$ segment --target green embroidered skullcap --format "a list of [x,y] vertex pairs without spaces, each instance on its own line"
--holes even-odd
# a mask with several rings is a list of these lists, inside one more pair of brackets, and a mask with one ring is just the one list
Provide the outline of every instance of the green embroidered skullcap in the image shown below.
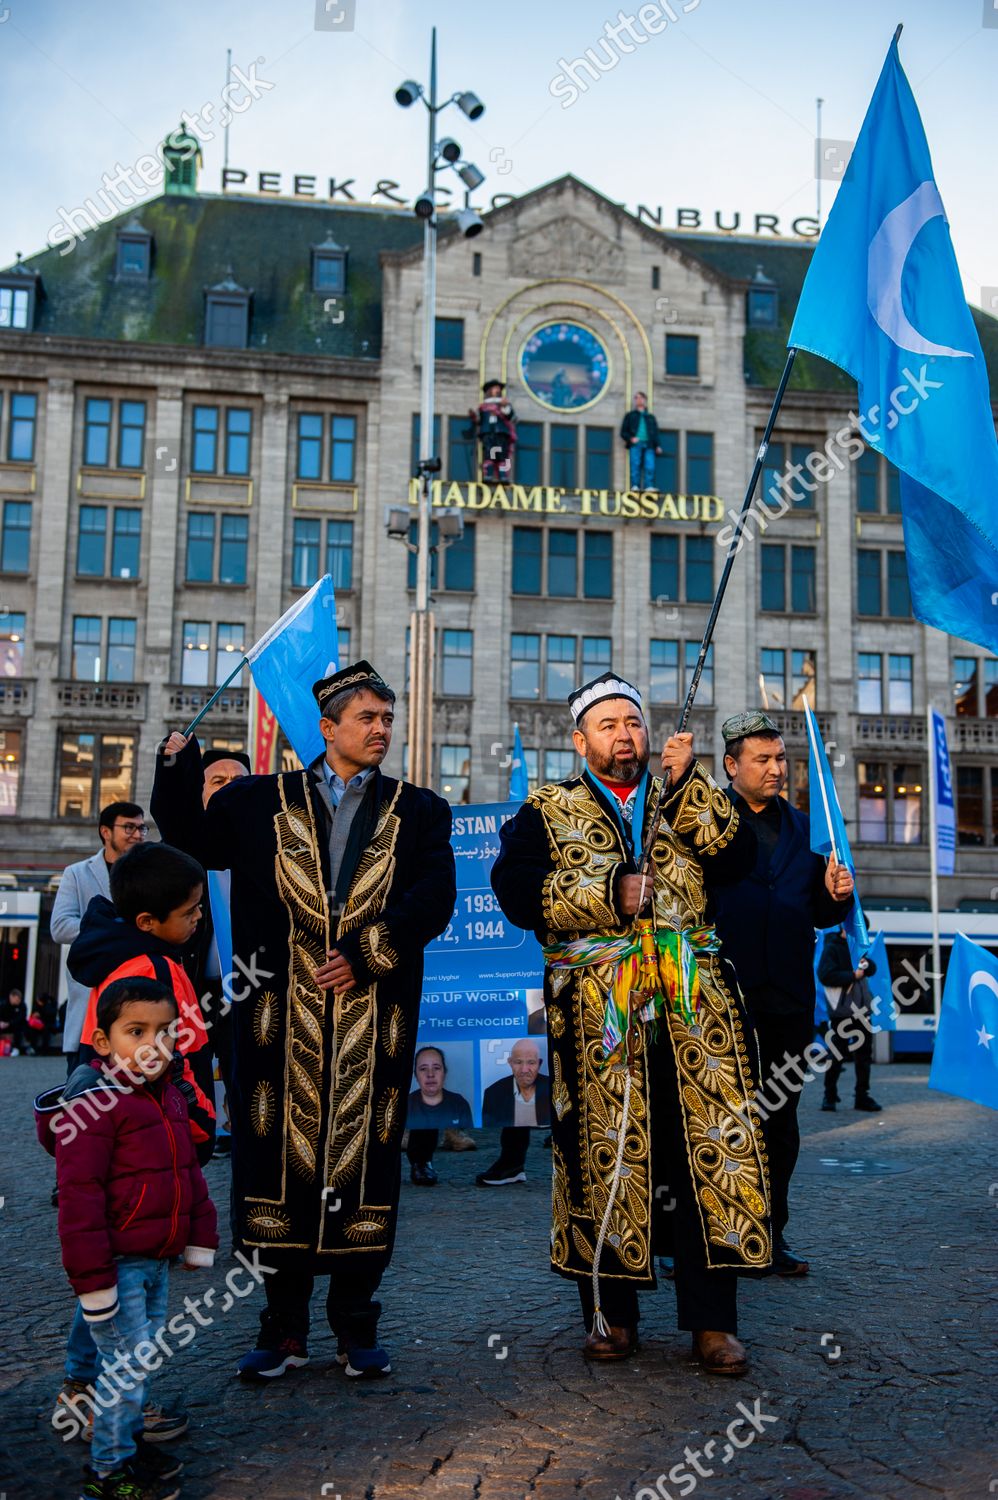
[[782,732],[777,724],[762,710],[754,710],[734,715],[723,722],[721,728],[722,737],[726,744],[745,737],[756,735],[780,735]]

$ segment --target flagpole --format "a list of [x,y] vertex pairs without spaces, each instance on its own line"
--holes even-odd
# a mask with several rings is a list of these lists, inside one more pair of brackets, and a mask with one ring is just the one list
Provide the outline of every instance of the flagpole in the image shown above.
[[[676,732],[683,733],[690,716],[735,558],[741,547],[741,538],[745,523],[765,461],[776,420],[790,377],[797,350],[792,346],[788,351],[786,361],[752,470],[706,625],[698,656]],[[649,829],[649,835],[642,858],[639,873],[645,874],[651,862],[651,851],[658,833],[671,780],[671,772],[667,770],[661,782]]]
[[827,788],[824,777],[821,760],[817,753],[815,738],[818,732],[816,722],[813,717],[809,705],[805,699],[804,705],[806,722],[810,739],[814,750],[814,760],[818,779],[826,825],[828,829],[832,847],[832,854],[837,866],[842,863],[835,841],[835,834],[831,815]]
[[243,656],[235,668],[224,681],[215,691],[183,733],[186,739],[190,736],[224,691],[239,674],[248,662],[248,657]]
[[928,756],[928,784],[930,863],[930,888],[933,1003],[935,1023],[937,1034],[941,1009],[940,964],[939,886],[938,867],[938,824],[936,800],[937,759],[931,703],[927,708]]

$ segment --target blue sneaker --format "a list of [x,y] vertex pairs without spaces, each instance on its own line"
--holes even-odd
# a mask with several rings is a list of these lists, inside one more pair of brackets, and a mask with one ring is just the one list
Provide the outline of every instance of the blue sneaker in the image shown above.
[[349,1377],[370,1379],[389,1375],[391,1371],[390,1358],[387,1351],[383,1347],[363,1348],[355,1346],[345,1346],[341,1344],[338,1351],[337,1360]]
[[288,1369],[301,1367],[308,1364],[309,1358],[306,1345],[300,1340],[290,1337],[282,1339],[274,1348],[254,1348],[239,1361],[237,1372],[241,1378],[251,1381],[262,1381],[282,1376]]

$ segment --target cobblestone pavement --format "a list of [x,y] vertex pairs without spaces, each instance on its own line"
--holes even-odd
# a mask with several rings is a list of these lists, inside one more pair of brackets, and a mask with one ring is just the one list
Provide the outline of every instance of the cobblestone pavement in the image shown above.
[[[478,1132],[479,1152],[437,1156],[442,1184],[430,1192],[405,1185],[395,1260],[384,1283],[382,1331],[397,1373],[379,1383],[350,1383],[335,1366],[328,1329],[313,1337],[312,1365],[264,1388],[245,1387],[233,1376],[236,1359],[252,1342],[261,1293],[247,1296],[197,1337],[160,1376],[158,1396],[190,1408],[183,1495],[191,1500],[434,1500],[607,1499],[698,1494],[699,1500],[834,1500],[844,1497],[987,1497],[997,1491],[994,1249],[998,1196],[995,1116],[982,1108],[927,1091],[925,1067],[903,1065],[875,1070],[874,1087],[886,1109],[880,1116],[819,1113],[819,1085],[810,1085],[800,1106],[806,1137],[793,1195],[792,1244],[813,1257],[810,1277],[741,1282],[741,1329],[755,1362],[742,1382],[710,1379],[690,1360],[687,1336],[676,1333],[670,1286],[643,1298],[642,1353],[623,1367],[590,1367],[580,1358],[581,1326],[575,1289],[547,1271],[549,1154],[532,1142],[527,1185],[492,1191],[475,1188],[473,1176],[492,1160],[493,1133]],[[58,1058],[0,1061],[0,1103],[5,1124],[0,1220],[4,1280],[0,1373],[0,1498],[75,1496],[84,1448],[61,1443],[48,1424],[73,1302],[60,1266],[50,1190],[54,1171],[34,1139],[29,1102],[36,1091],[61,1077]],[[170,1305],[222,1283],[229,1261],[223,1256],[218,1269],[175,1278]],[[757,1413],[761,1432],[741,1426],[738,1451],[724,1436],[740,1404]],[[228,1165],[216,1160],[208,1175],[224,1218]],[[696,1450],[700,1476],[683,1454]]]

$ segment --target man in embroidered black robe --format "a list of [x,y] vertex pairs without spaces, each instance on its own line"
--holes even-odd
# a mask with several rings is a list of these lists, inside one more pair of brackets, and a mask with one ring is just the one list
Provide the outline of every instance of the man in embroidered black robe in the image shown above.
[[202,804],[203,777],[198,742],[171,735],[158,759],[152,806],[161,833],[215,869],[230,869],[235,984],[233,994],[232,1160],[234,1217],[240,1245],[276,1271],[262,1276],[267,1299],[258,1344],[239,1364],[244,1378],[270,1378],[306,1361],[310,1298],[316,1274],[329,1275],[327,1315],[348,1375],[388,1374],[388,1354],[378,1345],[376,1291],[392,1252],[399,1198],[401,1142],[413,1065],[425,945],[442,931],[453,913],[455,885],[450,806],[433,793],[381,775],[391,738],[395,695],[367,662],[357,662],[314,685],[327,752],[305,771],[240,778]]
[[[754,1063],[734,976],[703,919],[707,893],[715,885],[737,880],[754,865],[755,841],[724,794],[693,759],[691,735],[672,736],[662,755],[673,778],[644,886],[638,868],[660,782],[648,776],[649,736],[637,690],[610,671],[571,695],[575,748],[588,762],[582,775],[536,790],[504,829],[491,881],[503,911],[514,924],[535,930],[546,951],[545,985],[552,1098],[553,1190],[552,1269],[576,1280],[588,1329],[584,1353],[591,1359],[624,1359],[637,1348],[638,1290],[655,1286],[654,1253],[674,1255],[679,1325],[693,1332],[695,1351],[711,1374],[738,1375],[748,1364],[737,1337],[736,1267],[765,1267],[770,1259],[765,1151],[752,1098]],[[663,956],[657,970],[663,1003],[654,1022],[639,1021],[632,1034],[631,1057],[606,1064],[607,997],[642,912]],[[683,988],[669,989],[669,952],[687,975]]]

